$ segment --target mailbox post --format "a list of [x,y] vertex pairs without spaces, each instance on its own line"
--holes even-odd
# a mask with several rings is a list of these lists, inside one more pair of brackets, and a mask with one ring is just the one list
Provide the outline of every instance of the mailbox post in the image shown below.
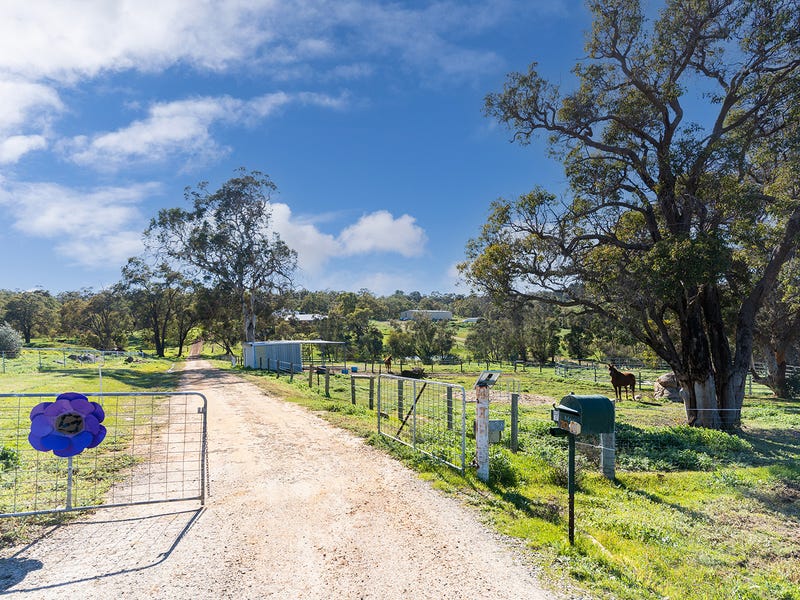
[[[569,544],[574,545],[574,504],[575,482],[575,437],[582,434],[598,434],[602,437],[614,433],[615,418],[614,405],[608,398],[601,396],[578,396],[571,394],[564,397],[558,406],[554,405],[551,413],[551,417],[556,426],[550,429],[551,435],[568,438],[568,484],[569,506]],[[607,463],[603,465],[604,475],[608,476],[608,467]],[[613,479],[613,454],[611,460],[611,470]]]
[[489,477],[489,388],[495,384],[500,375],[500,371],[492,371],[488,370],[482,372],[475,383],[476,397],[476,413],[475,428],[476,450],[477,475],[480,480],[488,483]]

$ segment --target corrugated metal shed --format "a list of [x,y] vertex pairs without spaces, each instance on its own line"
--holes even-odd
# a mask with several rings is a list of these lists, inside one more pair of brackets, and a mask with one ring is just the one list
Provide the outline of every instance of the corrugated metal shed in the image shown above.
[[303,368],[301,347],[303,344],[314,345],[338,345],[343,343],[323,340],[281,340],[277,341],[243,342],[242,346],[243,352],[243,363],[246,368],[260,369],[276,371],[301,373]]

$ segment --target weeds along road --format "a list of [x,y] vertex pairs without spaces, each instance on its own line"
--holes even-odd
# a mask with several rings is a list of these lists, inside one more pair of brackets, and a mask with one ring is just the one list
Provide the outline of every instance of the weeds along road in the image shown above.
[[303,408],[269,397],[249,382],[212,368],[205,360],[189,360],[184,371],[183,389],[203,392],[208,397],[210,494],[203,511],[195,505],[162,504],[101,510],[53,530],[28,546],[3,549],[0,570],[0,592],[26,599],[80,597],[170,599],[227,598],[334,599],[552,599],[554,594],[542,590],[530,566],[499,537],[486,529],[472,511],[437,492],[396,461],[365,445],[363,441],[330,425]]

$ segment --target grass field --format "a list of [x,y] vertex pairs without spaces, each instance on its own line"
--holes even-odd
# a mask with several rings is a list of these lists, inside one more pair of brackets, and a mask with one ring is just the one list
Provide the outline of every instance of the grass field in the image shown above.
[[[576,595],[628,599],[800,599],[800,402],[771,399],[767,390],[754,386],[744,405],[742,429],[734,434],[685,427],[681,403],[652,401],[645,388],[641,400],[617,404],[617,478],[612,482],[600,476],[592,455],[579,454],[576,502],[576,545],[568,545],[566,526],[566,442],[548,435],[550,405],[568,393],[613,395],[610,385],[603,377],[559,377],[553,370],[530,368],[504,374],[500,383],[512,380],[523,395],[520,418],[520,451],[514,454],[501,444],[492,448],[490,483],[481,483],[470,469],[464,476],[375,434],[376,415],[361,402],[351,404],[349,375],[332,376],[329,398],[321,387],[309,389],[307,377],[287,378],[261,372],[241,373],[265,389],[308,407],[338,426],[350,429],[374,445],[402,459],[436,487],[480,508],[495,529],[522,540],[552,586]],[[124,358],[106,358],[102,364],[58,363],[58,357],[40,365],[38,351],[6,363],[6,372],[0,375],[0,393],[99,391],[101,373],[103,391],[165,390],[177,384],[173,360],[148,359],[126,363]],[[471,388],[482,365],[436,367],[434,378]],[[7,519],[0,532],[7,542],[25,538],[30,520]],[[493,417],[507,414],[508,407],[500,400],[490,406]],[[641,376],[647,381],[656,373]]]
[[[500,445],[492,450],[490,484],[480,482],[471,470],[463,477],[375,434],[375,415],[360,401],[352,405],[348,375],[333,376],[328,399],[322,387],[309,389],[307,379],[250,372],[245,375],[272,392],[309,407],[339,426],[346,427],[407,461],[434,485],[479,507],[498,530],[524,541],[550,580],[565,591],[585,590],[593,596],[626,599],[800,599],[800,402],[771,399],[766,389],[754,385],[743,410],[743,428],[734,434],[687,427],[682,403],[654,401],[644,389],[642,400],[617,403],[617,478],[612,482],[600,476],[592,457],[579,455],[575,546],[568,545],[566,526],[566,442],[548,435],[550,403],[571,392],[614,396],[609,382],[558,377],[551,371],[528,368],[525,372],[509,373],[523,393],[535,396],[537,402],[521,402],[519,452],[515,454]],[[437,367],[434,378],[471,387],[478,373],[457,367]],[[508,412],[499,401],[489,408],[493,419]]]
[[[0,394],[52,393],[51,402],[60,393],[73,391],[87,393],[104,392],[105,426],[117,429],[115,422],[117,392],[164,391],[176,388],[178,379],[175,360],[137,357],[128,361],[126,356],[99,358],[96,363],[65,358],[71,354],[78,355],[86,351],[41,351],[37,350],[24,350],[18,358],[6,360],[0,372]],[[2,430],[0,434],[0,485],[4,486],[0,497],[13,499],[14,505],[27,506],[38,493],[43,507],[50,497],[41,495],[47,485],[47,496],[58,492],[59,487],[65,485],[65,459],[59,459],[48,453],[32,458],[37,453],[30,448],[17,449],[8,442],[18,437],[18,432],[10,428],[28,428],[30,424],[27,415],[32,406],[49,398],[22,398],[3,399],[14,406],[2,407]],[[122,473],[133,464],[128,456],[122,451],[127,439],[123,436],[105,442],[94,451],[90,462],[84,465],[79,456],[75,467],[83,470],[82,477],[92,484],[84,487],[84,501],[89,504],[97,502]],[[0,543],[5,545],[26,539],[38,528],[72,518],[67,513],[0,520]],[[9,485],[14,487],[12,496],[5,494]],[[34,458],[38,466],[34,469],[28,465]],[[9,512],[9,507],[0,505],[0,512]],[[150,407],[150,412],[158,411],[156,407]],[[43,476],[52,485],[43,483]],[[146,410],[143,403],[138,410]],[[27,477],[39,479],[30,482]],[[17,470],[19,463],[25,463]]]

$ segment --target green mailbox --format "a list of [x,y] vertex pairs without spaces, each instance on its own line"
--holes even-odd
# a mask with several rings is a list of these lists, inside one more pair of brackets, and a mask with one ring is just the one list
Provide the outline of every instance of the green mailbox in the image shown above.
[[[606,397],[598,395],[578,395],[570,394],[561,399],[559,408],[568,409],[572,415],[578,414],[571,418],[580,422],[579,434],[605,434],[614,432],[615,422],[615,410],[614,403]],[[562,409],[560,413],[563,418],[568,411]]]

